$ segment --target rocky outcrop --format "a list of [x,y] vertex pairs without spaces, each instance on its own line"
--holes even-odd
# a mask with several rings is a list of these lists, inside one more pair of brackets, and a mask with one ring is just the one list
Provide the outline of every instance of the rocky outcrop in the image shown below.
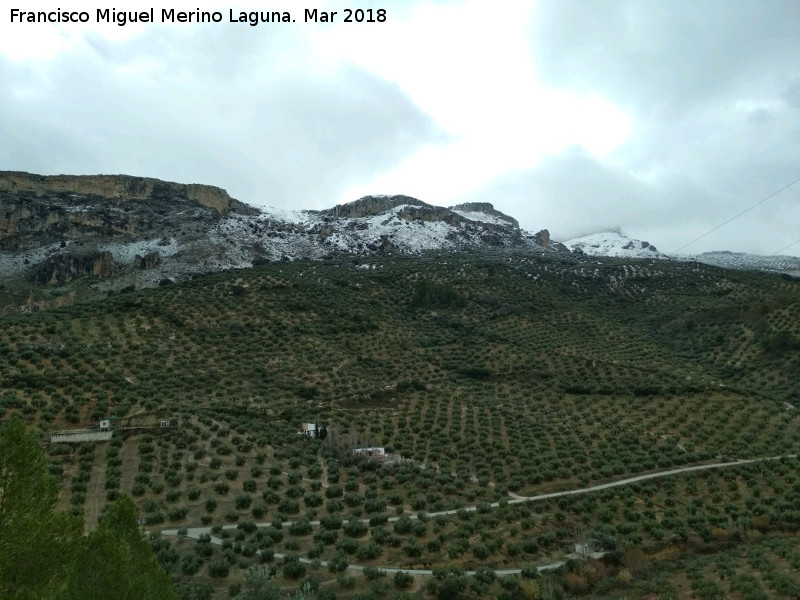
[[[486,239],[490,245],[502,245],[518,243],[521,239],[519,227],[516,220],[496,210],[488,203],[470,203],[451,208],[431,205],[412,197],[401,195],[393,196],[367,196],[353,202],[339,205],[318,213],[328,219],[358,219],[371,216],[387,214],[397,207],[403,207],[395,212],[396,217],[405,221],[422,223],[443,222],[462,232],[482,230],[491,233]],[[503,220],[508,225],[470,219],[454,211],[454,209],[470,212],[479,211]],[[324,236],[336,231],[334,226],[318,227],[315,232]],[[382,244],[381,249],[386,251],[386,245]]]
[[570,253],[570,249],[564,244],[560,242],[551,240],[550,245],[550,249],[557,252]]
[[255,215],[259,211],[229,197],[224,190],[212,186],[176,184],[155,179],[124,176],[44,176],[15,172],[0,172],[0,250],[21,251],[72,240],[88,240],[151,239],[155,237],[179,237],[181,231],[201,234],[232,213]]
[[533,241],[544,248],[549,249],[550,247],[550,237],[549,230],[543,229],[536,233],[533,237]]
[[232,210],[246,212],[254,210],[246,205],[231,198],[225,190],[214,186],[195,184],[182,184],[162,181],[157,179],[119,175],[72,176],[68,175],[44,176],[21,172],[0,171],[0,191],[15,194],[31,194],[37,197],[67,194],[100,197],[112,200],[125,201],[148,200],[169,200],[173,198],[184,198],[215,210],[219,215],[225,215]]
[[57,200],[44,200],[4,196],[0,192],[0,250],[18,250],[62,240],[102,235],[109,237],[134,235],[139,227],[135,213],[127,213],[120,210],[106,210],[86,207],[78,208],[68,203],[61,203]]
[[548,229],[542,229],[533,236],[533,241],[544,248],[555,252],[570,253],[570,249],[562,243],[551,239]]
[[113,276],[116,270],[112,255],[108,252],[101,252],[82,255],[66,253],[60,253],[52,255],[36,266],[31,276],[34,281],[47,285],[63,285],[70,282],[76,277],[88,275],[100,278],[108,278]]
[[431,206],[421,201],[408,196],[400,195],[392,196],[365,196],[353,202],[338,205],[328,210],[322,211],[323,215],[335,218],[358,218],[380,214],[401,205],[426,206]]
[[448,209],[443,207],[429,205],[415,206],[409,205],[401,209],[397,214],[399,218],[409,221],[434,222],[444,222],[455,227],[459,227],[465,222],[464,218]]
[[494,207],[491,203],[485,202],[470,202],[468,203],[464,203],[450,207],[451,210],[457,210],[465,212],[480,212],[508,222],[510,226],[516,229],[519,229],[519,224],[516,219],[497,210]]
[[136,253],[134,260],[134,267],[138,269],[143,269],[143,270],[155,268],[157,266],[161,263],[161,256],[157,251],[153,251],[142,256]]
[[623,249],[628,250],[639,250],[637,249],[648,250],[654,252],[658,252],[656,247],[645,241],[631,240],[623,246]]

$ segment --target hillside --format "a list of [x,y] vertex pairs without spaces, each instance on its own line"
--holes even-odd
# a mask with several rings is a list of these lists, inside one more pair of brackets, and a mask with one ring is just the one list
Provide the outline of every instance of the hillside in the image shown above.
[[[188,585],[210,582],[220,591],[239,578],[260,546],[279,554],[380,566],[460,565],[465,568],[509,568],[557,560],[572,547],[576,526],[586,527],[609,548],[643,548],[646,555],[669,543],[673,556],[691,556],[693,539],[715,544],[734,535],[744,514],[767,535],[797,529],[797,460],[735,469],[604,493],[603,500],[549,501],[530,509],[524,504],[494,509],[488,503],[692,464],[797,453],[800,437],[796,381],[800,373],[799,283],[772,275],[724,270],[696,263],[571,257],[500,250],[265,264],[140,291],[0,319],[0,372],[3,382],[1,418],[17,413],[40,431],[95,425],[105,416],[168,419],[182,430],[144,431],[94,445],[50,447],[54,472],[62,478],[62,502],[94,524],[104,503],[122,492],[133,494],[150,528],[212,527],[221,546],[166,536],[157,544],[163,562],[177,577],[179,549],[198,562],[179,567]],[[410,461],[391,466],[351,461],[350,448],[380,445]],[[478,514],[398,525],[388,517],[477,505]],[[301,421],[324,422],[334,437],[321,444],[296,434]],[[343,530],[342,518],[370,522]],[[290,571],[279,576],[284,585],[298,585]],[[249,522],[288,524],[252,530]],[[332,585],[347,597],[347,581]],[[634,520],[630,506],[648,516]]]

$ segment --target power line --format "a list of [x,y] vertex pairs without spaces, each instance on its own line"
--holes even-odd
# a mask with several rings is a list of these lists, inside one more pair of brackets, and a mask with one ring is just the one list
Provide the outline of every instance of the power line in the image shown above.
[[777,255],[782,252],[795,245],[799,243],[800,243],[800,239],[799,239],[794,242],[778,250],[770,255],[771,256]]
[[[720,224],[672,252],[674,254],[712,233],[760,205],[789,188],[800,182],[800,177],[792,182],[767,196],[761,200],[744,210]],[[778,251],[778,253],[786,249],[784,248]]]

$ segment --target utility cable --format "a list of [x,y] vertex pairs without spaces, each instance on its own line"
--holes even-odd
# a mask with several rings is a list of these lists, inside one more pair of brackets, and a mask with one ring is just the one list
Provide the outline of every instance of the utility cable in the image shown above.
[[793,246],[799,243],[800,243],[800,239],[792,243],[778,250],[770,255],[771,256],[775,256]]
[[[703,234],[680,247],[670,254],[675,254],[680,251],[710,234],[757,207],[770,199],[800,182],[800,177],[792,182],[767,196],[761,200],[732,217]],[[785,251],[785,247],[777,252]]]

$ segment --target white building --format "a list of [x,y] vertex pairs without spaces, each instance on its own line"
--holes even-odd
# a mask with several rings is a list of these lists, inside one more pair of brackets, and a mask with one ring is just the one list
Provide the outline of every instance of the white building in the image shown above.
[[385,447],[365,447],[363,448],[357,448],[353,449],[353,455],[356,456],[372,458],[379,457],[386,457]]
[[297,433],[313,437],[317,437],[317,427],[316,423],[305,423],[305,422],[301,424],[301,430]]

